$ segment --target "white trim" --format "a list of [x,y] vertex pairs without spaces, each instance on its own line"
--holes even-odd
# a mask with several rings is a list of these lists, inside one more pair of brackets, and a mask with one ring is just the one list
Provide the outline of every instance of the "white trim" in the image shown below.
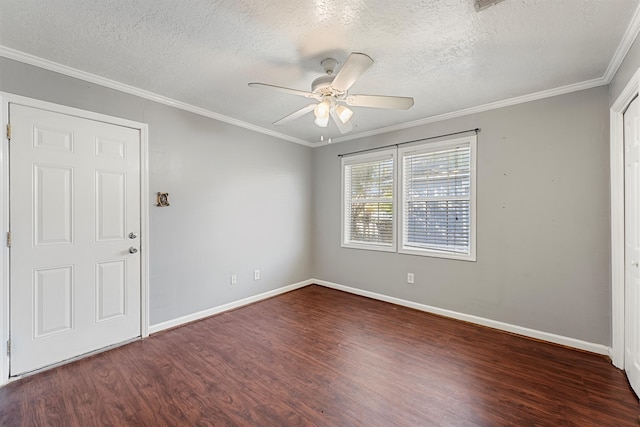
[[269,291],[256,295],[208,309],[167,321],[149,326],[149,333],[152,334],[168,329],[173,328],[231,310],[257,302],[313,284],[314,280],[307,280]]
[[148,125],[142,123],[118,117],[110,116],[103,114],[90,111],[44,101],[4,92],[0,92],[0,96],[3,96],[6,103],[11,103],[44,110],[81,118],[108,123],[140,130]]
[[310,147],[314,147],[314,144],[304,140],[267,129],[199,107],[179,101],[145,90],[64,65],[0,45],[0,57],[4,57],[51,71],[93,83],[129,94],[187,111],[207,117],[236,126],[284,140],[296,143]]
[[9,188],[9,171],[6,166],[8,163],[8,141],[6,133],[6,127],[9,122],[8,111],[8,102],[0,91],[0,109],[1,115],[0,122],[2,127],[0,140],[2,144],[0,151],[0,275],[0,381],[0,385],[6,384],[9,376],[9,359],[7,356],[7,342],[9,336],[9,250],[4,241],[9,230],[9,209],[8,200]]
[[[313,148],[328,145],[328,142],[321,143],[311,142],[267,129],[236,119],[160,95],[83,71],[0,45],[0,56],[27,64],[117,90],[197,114],[244,128],[267,135]],[[450,119],[483,112],[587,89],[604,85],[610,83],[602,77],[521,96],[433,116],[417,120],[332,139],[332,143],[336,143],[373,136],[390,132],[438,122]]]
[[610,115],[610,200],[611,230],[611,302],[612,322],[611,327],[612,363],[621,370],[624,366],[624,272],[624,169],[623,136],[617,134],[623,130],[623,124],[617,122],[622,121],[622,114],[615,113],[612,108]]
[[314,279],[310,282],[326,287],[398,305],[415,309],[421,311],[439,315],[516,334],[569,347],[602,355],[608,355],[610,350],[607,346],[549,333],[476,316],[440,308],[393,297],[322,280]]
[[[599,78],[530,94],[459,110],[387,127],[376,129],[369,131],[332,139],[332,143],[336,143],[373,136],[386,133],[415,127],[484,112],[537,100],[548,98],[601,86],[608,84],[603,78]],[[328,145],[326,143],[314,146]]]
[[625,323],[625,315],[624,280],[625,276],[624,255],[624,139],[623,113],[629,104],[640,91],[640,69],[638,69],[627,84],[610,109],[610,152],[611,234],[611,276],[612,326],[612,363],[620,369],[624,369]]
[[150,204],[149,181],[149,167],[148,144],[149,133],[147,124],[141,124],[140,131],[140,200],[141,204],[140,209],[141,221],[140,240],[141,246],[141,299],[141,337],[146,338],[149,334],[150,312],[150,289],[149,282],[150,276],[149,271],[150,261],[149,210]]
[[[397,199],[398,225],[398,253],[402,254],[423,256],[476,262],[476,213],[477,147],[477,134],[467,136],[442,140],[435,142],[429,142],[416,145],[411,145],[398,148],[397,162],[398,168],[396,175],[399,189]],[[470,245],[468,254],[448,252],[431,249],[424,249],[406,246],[404,229],[405,225],[405,191],[404,158],[406,154],[419,153],[428,153],[447,149],[462,144],[469,146],[470,154],[470,194],[469,198],[470,206]]]
[[604,81],[608,84],[612,81],[619,68],[635,40],[640,32],[640,4],[634,14],[629,25],[626,30],[624,35],[606,70],[603,76]]
[[[516,334],[598,354],[612,356],[611,348],[600,344],[592,343],[572,338],[526,328],[476,316],[439,308],[343,285],[318,279],[309,279],[300,282],[205,310],[149,326],[149,334],[154,334],[169,329],[177,327],[218,314],[257,302],[313,284],[354,294],[414,309],[480,325]],[[7,382],[5,378],[1,385]]]
[[[2,105],[2,146],[0,162],[0,231],[1,241],[9,230],[9,226],[8,143],[5,130],[9,122],[8,111],[9,103],[17,104],[82,118],[128,127],[140,131],[140,146],[141,154],[140,163],[141,217],[141,243],[145,249],[141,258],[141,337],[148,337],[149,287],[149,232],[148,209],[149,204],[148,161],[148,126],[142,123],[38,100],[8,93],[0,92],[0,101]],[[9,318],[10,303],[9,298],[9,251],[5,243],[1,244],[0,269],[2,273],[0,294],[2,298],[0,305],[0,336],[2,340],[0,346],[0,385],[5,384],[9,378],[9,361],[6,350],[6,341],[10,335]]]
[[[341,247],[346,248],[390,252],[397,252],[397,232],[396,228],[397,220],[397,190],[398,186],[397,181],[397,148],[377,150],[373,152],[362,154],[355,154],[341,157]],[[393,195],[391,199],[392,205],[392,241],[390,245],[360,243],[354,242],[346,242],[346,232],[345,203],[346,199],[345,176],[345,166],[370,162],[378,160],[383,160],[391,158],[393,167]]]

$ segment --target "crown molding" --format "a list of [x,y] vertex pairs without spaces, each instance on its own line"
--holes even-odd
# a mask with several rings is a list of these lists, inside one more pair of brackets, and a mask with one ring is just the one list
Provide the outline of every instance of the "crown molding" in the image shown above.
[[[530,94],[498,101],[399,124],[341,137],[332,138],[332,143],[338,143],[406,129],[505,107],[588,89],[609,84],[640,31],[640,5],[634,15],[603,77]],[[0,57],[4,57],[65,75],[83,80],[197,114],[280,139],[313,148],[325,146],[328,142],[312,142],[271,130],[199,107],[176,100],[64,65],[0,45]]]
[[603,78],[608,85],[612,80],[637,37],[640,30],[640,4],[634,14],[629,25],[626,30],[624,35],[605,72]]
[[596,87],[608,84],[603,78],[598,78],[578,83],[564,86],[548,90],[541,91],[526,95],[481,105],[443,114],[432,116],[426,118],[377,129],[343,137],[336,138],[331,142],[336,143],[373,136],[394,131],[397,131],[469,115],[488,111],[551,97]]
[[0,45],[0,56],[13,60],[86,81],[109,88],[190,112],[253,131],[274,137],[283,140],[296,143],[310,147],[315,145],[305,140],[269,130],[253,124],[230,117],[199,107],[132,86],[64,65]]

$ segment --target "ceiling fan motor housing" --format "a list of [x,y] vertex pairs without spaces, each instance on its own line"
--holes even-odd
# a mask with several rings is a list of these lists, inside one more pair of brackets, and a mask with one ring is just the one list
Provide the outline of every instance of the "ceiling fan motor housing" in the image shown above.
[[320,95],[324,97],[331,96],[340,96],[344,94],[344,91],[338,91],[334,88],[331,85],[336,76],[333,75],[338,62],[332,58],[326,58],[321,61],[321,65],[325,71],[326,75],[319,77],[312,82],[312,92]]
[[328,96],[333,95],[335,91],[332,89],[331,84],[334,80],[334,76],[329,75],[325,75],[317,78],[313,81],[311,86],[312,88],[312,92],[319,94],[323,96]]
[[333,74],[338,63],[336,59],[330,58],[325,58],[325,59],[320,62],[322,63],[320,63],[324,70],[326,74],[331,75]]

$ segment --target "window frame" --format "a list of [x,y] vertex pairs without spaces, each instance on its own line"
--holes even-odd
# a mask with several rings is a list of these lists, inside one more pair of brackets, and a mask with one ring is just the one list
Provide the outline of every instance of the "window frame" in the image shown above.
[[[341,164],[341,247],[346,248],[391,252],[397,252],[397,205],[398,175],[397,170],[398,166],[397,159],[397,148],[381,150],[370,153],[360,154],[356,154],[342,157]],[[349,165],[359,164],[372,162],[378,160],[383,160],[391,158],[393,167],[393,184],[392,188],[393,194],[391,198],[392,208],[392,228],[392,240],[391,245],[386,245],[371,243],[347,241],[346,200],[347,193],[346,184],[346,167]]]
[[[464,137],[444,140],[436,142],[419,144],[398,148],[396,175],[396,179],[401,182],[396,186],[400,190],[396,195],[397,205],[397,216],[399,220],[397,224],[397,234],[400,236],[397,253],[469,261],[476,261],[476,203],[477,171],[477,135],[472,135]],[[469,200],[470,206],[469,231],[469,253],[465,254],[424,248],[408,247],[405,240],[405,208],[406,202],[404,196],[405,190],[404,159],[406,155],[437,152],[461,145],[469,145],[470,157],[470,191]]]
[[[408,255],[413,255],[476,262],[477,222],[477,134],[467,136],[451,139],[443,139],[437,142],[417,143],[401,147],[377,150],[371,153],[346,155],[341,158],[341,247],[346,248],[391,252]],[[469,253],[465,254],[431,249],[411,247],[406,246],[404,236],[405,219],[404,180],[404,157],[406,153],[415,153],[415,154],[445,150],[460,144],[468,145],[470,154],[469,237]],[[391,157],[393,165],[393,195],[391,199],[392,207],[392,244],[388,246],[379,244],[359,242],[355,243],[345,241],[346,235],[345,173],[347,165],[365,163]]]

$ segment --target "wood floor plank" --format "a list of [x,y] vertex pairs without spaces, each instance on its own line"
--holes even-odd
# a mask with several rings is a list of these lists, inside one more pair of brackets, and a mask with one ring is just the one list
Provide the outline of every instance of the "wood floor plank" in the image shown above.
[[385,426],[638,426],[638,402],[623,374],[602,357],[313,285],[156,335],[150,338],[19,380],[0,389],[0,426]]

